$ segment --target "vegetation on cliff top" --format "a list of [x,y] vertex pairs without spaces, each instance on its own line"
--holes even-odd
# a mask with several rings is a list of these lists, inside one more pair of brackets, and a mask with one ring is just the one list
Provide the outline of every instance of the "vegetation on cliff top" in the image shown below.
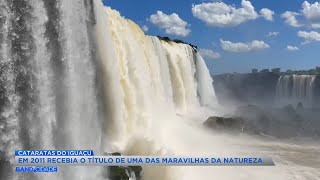
[[258,69],[252,69],[252,73],[272,73],[280,75],[294,75],[292,74],[301,75],[320,75],[320,67],[317,66],[316,68],[307,70],[288,70],[284,72],[283,71],[282,73],[280,68],[275,68],[270,70],[268,69],[264,69],[259,72]]
[[281,76],[282,75],[316,75],[320,76],[320,67],[317,66],[316,68],[307,70],[287,70],[282,72],[281,69],[282,68],[265,69],[260,70],[260,71],[257,69],[252,69],[251,73],[238,73],[236,72],[232,73],[228,73],[222,74],[220,75],[237,74],[264,74],[268,73],[277,75]]
[[167,42],[173,42],[185,44],[189,45],[195,49],[196,50],[197,50],[197,46],[194,45],[190,43],[177,39],[173,39],[173,40],[168,37],[157,36],[159,39]]

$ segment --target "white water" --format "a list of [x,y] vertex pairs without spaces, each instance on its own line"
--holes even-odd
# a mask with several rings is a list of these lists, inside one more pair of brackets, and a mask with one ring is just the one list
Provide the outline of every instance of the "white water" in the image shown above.
[[[186,45],[159,41],[156,37],[145,36],[142,30],[134,23],[121,17],[117,11],[101,8],[98,14],[103,18],[97,30],[103,32],[106,39],[112,39],[112,41],[100,41],[98,46],[103,54],[106,50],[101,47],[107,48],[109,56],[101,55],[101,57],[109,57],[104,59],[106,77],[115,77],[108,84],[106,93],[110,93],[110,88],[115,90],[117,95],[111,94],[105,101],[114,102],[112,109],[113,114],[108,120],[106,131],[108,135],[107,151],[120,151],[130,155],[194,155],[233,156],[263,155],[272,156],[278,167],[153,167],[143,167],[143,178],[156,180],[197,179],[308,179],[320,176],[315,165],[319,162],[315,160],[311,166],[307,166],[305,160],[293,159],[290,153],[295,153],[299,156],[309,151],[311,152],[309,158],[315,154],[319,154],[319,146],[307,144],[303,146],[263,139],[257,139],[246,136],[234,136],[213,134],[203,129],[202,122],[209,116],[217,113],[200,105],[212,107],[216,106],[216,101],[209,72],[202,58],[194,52],[192,48]],[[112,61],[112,71],[108,66],[108,61]]]
[[[143,167],[143,176],[145,180],[194,179],[308,179],[312,177],[320,177],[316,167],[317,161],[309,166],[302,160],[291,160],[290,152],[309,158],[319,153],[319,146],[307,144],[303,146],[279,142],[260,140],[245,136],[216,135],[203,129],[202,122],[209,116],[218,113],[209,108],[217,106],[210,75],[203,59],[189,45],[160,41],[157,37],[146,36],[136,24],[120,16],[118,12],[105,7],[99,0],[94,0],[92,11],[90,1],[66,0],[51,1],[57,3],[49,4],[44,1],[34,1],[20,0],[24,3],[30,3],[33,9],[26,9],[34,17],[26,20],[30,25],[31,31],[19,34],[10,31],[13,26],[9,20],[4,22],[5,26],[0,26],[3,37],[1,43],[1,68],[8,66],[4,74],[0,74],[0,87],[5,90],[2,94],[9,100],[4,104],[0,103],[0,147],[8,159],[12,158],[13,150],[22,148],[55,149],[92,149],[98,154],[108,151],[119,151],[125,154],[138,155],[210,155],[214,156],[251,155],[269,155],[275,158],[278,167],[259,168],[237,167]],[[84,179],[101,179],[101,169],[97,167],[87,168],[60,168],[59,174],[39,174],[35,176],[19,175],[15,174],[15,179]],[[8,35],[22,37],[30,35],[29,41],[34,47],[24,53],[15,51]],[[25,79],[33,85],[26,93],[15,92],[17,84],[24,82],[15,79],[21,74],[14,71],[16,67],[34,80]],[[12,16],[24,17],[27,15],[11,13],[6,1],[0,3],[0,8],[5,9],[5,19],[20,19]],[[14,63],[22,59],[29,63],[23,66]],[[56,7],[57,17],[48,11]],[[14,54],[19,54],[18,60]]]
[[[197,79],[198,85],[197,83],[198,88],[198,92],[201,94],[200,99],[201,104],[202,106],[206,106],[213,107],[211,108],[217,107],[217,101],[212,83],[213,83],[209,70],[208,70],[204,60],[203,59],[199,54],[196,54],[197,62],[196,60],[197,74]],[[214,99],[214,101],[211,100]]]
[[[23,1],[1,1],[0,6],[1,10],[0,17],[5,20],[0,29],[1,52],[0,67],[0,87],[1,91],[0,112],[0,151],[4,153],[4,158],[13,162],[14,150],[19,149],[93,149],[97,154],[101,152],[102,138],[101,119],[98,112],[97,90],[95,82],[96,74],[95,60],[91,56],[91,43],[88,35],[87,16],[86,8],[83,1],[61,1],[46,5],[47,1],[36,0],[32,1]],[[47,174],[41,173],[33,175],[29,175],[14,173],[13,179],[88,179],[100,175],[100,168],[91,168],[89,175],[87,168],[79,167],[74,168],[60,167],[61,174]],[[45,8],[55,8],[59,10],[57,18],[52,16]],[[48,21],[58,21],[49,29]],[[7,179],[0,174],[0,179]],[[57,42],[53,42],[53,38],[57,38]],[[53,32],[56,27],[57,33]]]
[[[153,134],[160,125],[166,122],[168,118],[176,118],[176,114],[184,114],[193,109],[200,107],[197,93],[209,104],[215,104],[216,99],[213,91],[209,93],[204,88],[213,90],[211,82],[211,78],[202,59],[194,58],[195,50],[188,45],[161,41],[158,38],[144,35],[143,31],[134,23],[121,17],[119,13],[109,8],[104,9],[100,6],[96,6],[102,9],[96,9],[97,15],[97,34],[99,53],[101,58],[105,76],[106,92],[107,96],[105,101],[114,106],[108,106],[106,111],[110,112],[107,125],[106,132],[110,138],[107,140],[116,144],[127,143],[132,135],[137,133],[141,133],[147,136]],[[197,69],[199,77],[205,78],[210,82],[205,85],[206,81],[201,82],[202,86],[197,86],[195,61],[200,61]],[[107,50],[109,55],[104,54]]]
[[316,76],[314,75],[285,75],[279,77],[276,88],[276,95],[277,103],[284,104],[286,104],[291,103],[296,104],[300,102],[307,106],[311,106],[312,104],[314,92],[314,83]]

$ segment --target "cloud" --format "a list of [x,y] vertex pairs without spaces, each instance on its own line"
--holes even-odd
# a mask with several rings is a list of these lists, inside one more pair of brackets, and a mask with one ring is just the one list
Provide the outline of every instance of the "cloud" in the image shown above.
[[303,25],[299,23],[296,17],[296,16],[300,15],[299,13],[288,11],[287,11],[280,16],[285,19],[285,23],[293,27],[299,27],[303,26]]
[[304,38],[302,39],[306,40],[301,44],[306,44],[311,42],[314,41],[320,41],[320,33],[314,31],[308,32],[304,31],[300,31],[297,33],[298,37]]
[[181,19],[178,14],[174,13],[170,15],[165,14],[161,11],[157,11],[157,13],[156,14],[152,14],[149,19],[150,22],[155,25],[162,29],[164,29],[166,33],[171,35],[182,36],[184,37],[188,35],[191,31],[192,30],[188,29],[188,23]]
[[148,26],[144,25],[143,24],[142,29],[145,33],[146,32],[149,30]]
[[[285,22],[289,25],[294,27],[298,27],[307,26],[313,28],[320,28],[320,3],[318,2],[311,4],[307,1],[304,1],[302,4],[302,9],[298,12],[296,12],[288,11],[283,14],[282,13],[282,17],[286,19]],[[301,19],[299,20],[304,22],[302,23],[297,20],[297,19],[298,16]]]
[[306,19],[311,25],[311,27],[315,28],[319,28],[320,26],[320,3],[316,2],[314,4],[310,4],[308,1],[304,1],[302,5],[302,13]]
[[267,36],[270,37],[275,37],[279,35],[281,33],[277,32],[269,32]]
[[193,16],[199,19],[207,24],[207,25],[219,27],[231,27],[236,26],[248,21],[258,18],[258,15],[251,3],[250,1],[246,0],[242,0],[240,9],[233,6],[225,4],[224,2],[214,2],[204,3],[196,5],[192,5],[192,10]]
[[265,8],[264,8],[260,10],[260,15],[265,18],[265,19],[269,21],[273,21],[273,16],[275,13],[269,9]]
[[222,56],[217,52],[215,52],[211,50],[205,49],[200,49],[199,52],[204,59],[208,59],[212,60],[214,59],[218,59]]
[[262,41],[255,40],[251,42],[244,43],[238,42],[239,43],[234,43],[229,41],[225,41],[222,39],[220,39],[220,43],[223,50],[230,52],[245,52],[256,51],[265,49],[270,48],[270,46],[264,42]]
[[292,51],[299,51],[301,49],[297,48],[299,47],[293,46],[288,45],[287,48],[287,50]]

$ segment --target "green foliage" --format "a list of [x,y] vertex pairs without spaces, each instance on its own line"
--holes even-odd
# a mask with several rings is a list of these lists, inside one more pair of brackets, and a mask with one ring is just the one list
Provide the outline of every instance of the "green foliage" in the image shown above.
[[159,39],[167,42],[173,42],[185,44],[189,45],[195,49],[196,50],[197,50],[197,46],[194,45],[190,43],[177,39],[172,40],[168,37],[157,36]]
[[288,70],[285,72],[280,74],[283,75],[291,75],[295,74],[300,75],[320,75],[320,71],[317,70],[317,67],[316,69],[302,70]]
[[[319,75],[320,77],[320,68],[318,65],[316,68],[307,70],[291,70],[289,69],[283,72],[281,72],[281,68],[275,68],[271,69],[271,72],[274,74],[279,75],[295,75],[293,74],[300,75]],[[252,69],[251,73],[255,74],[262,73],[269,73],[270,71],[269,69],[264,69],[259,72],[259,70],[257,69]]]

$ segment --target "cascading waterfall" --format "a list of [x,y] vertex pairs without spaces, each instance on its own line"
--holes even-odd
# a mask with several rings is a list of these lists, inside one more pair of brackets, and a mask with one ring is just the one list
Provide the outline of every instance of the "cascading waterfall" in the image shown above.
[[[163,120],[163,114],[168,114],[168,116],[175,116],[175,114],[183,114],[195,107],[199,107],[199,101],[197,95],[197,80],[195,79],[196,69],[195,61],[199,61],[203,60],[195,57],[196,54],[194,49],[188,45],[162,41],[155,37],[145,36],[142,30],[134,23],[121,17],[119,13],[109,8],[105,8],[101,5],[96,5],[97,21],[96,30],[98,47],[98,53],[102,63],[106,85],[105,90],[106,97],[105,102],[112,102],[113,106],[106,106],[107,123],[106,132],[110,138],[109,142],[114,139],[114,142],[127,142],[129,137],[136,132],[144,132],[143,134],[154,133],[153,128],[157,128]],[[199,77],[211,79],[204,63],[203,64],[199,66],[198,71],[207,71],[199,73]],[[198,92],[200,97],[208,95],[203,93],[202,88],[211,88],[211,83],[198,86]],[[209,104],[215,104],[216,99],[213,92],[206,98]]]
[[296,103],[294,104],[301,102],[307,106],[311,106],[313,102],[314,94],[314,83],[316,76],[314,75],[285,75],[279,77],[276,88],[276,96],[277,102],[281,104],[286,103]]
[[[166,129],[174,124],[178,124],[178,120],[192,110],[200,109],[200,105],[213,107],[216,103],[209,72],[201,56],[189,45],[160,41],[157,37],[146,36],[140,28],[131,21],[122,18],[118,12],[105,7],[99,0],[6,0],[0,2],[0,141],[0,151],[4,153],[5,159],[12,161],[15,149],[93,149],[97,154],[114,150],[135,153],[135,149],[141,149],[136,153],[147,154],[157,154],[162,153],[156,148],[165,149],[161,145],[166,144]],[[96,167],[89,170],[82,168],[60,168],[63,173],[56,175],[50,175],[50,179],[101,179],[101,169]],[[27,176],[27,179],[47,179],[49,175],[38,174]],[[146,142],[151,142],[146,145],[134,146]],[[19,179],[19,174],[11,179]],[[146,168],[146,173],[151,172]]]
[[[10,175],[0,174],[0,180],[20,179],[31,180],[55,179],[60,180],[78,180],[105,179],[105,169],[97,167],[59,167],[59,173],[55,174],[36,173],[38,174],[12,173],[1,169],[3,160],[13,161],[14,149],[93,149],[98,156],[104,152],[118,151],[128,155],[173,155],[244,156],[269,155],[275,158],[278,168],[264,167],[196,167],[165,167],[145,166],[142,171],[144,179],[160,180],[195,179],[320,179],[318,168],[299,166],[304,160],[296,160],[297,164],[292,163],[299,155],[318,162],[314,156],[318,151],[318,146],[309,145],[305,143],[296,150],[296,146],[274,142],[268,142],[241,136],[237,137],[210,133],[203,129],[202,122],[215,112],[211,109],[217,104],[209,71],[200,55],[188,45],[162,41],[155,37],[148,36],[134,23],[121,17],[119,13],[104,6],[100,0],[4,0],[0,2],[0,171]],[[302,87],[303,82],[313,84],[308,80],[303,80],[294,87]],[[305,95],[310,90],[303,90]]]
[[[208,69],[202,57],[198,54],[196,54],[197,61],[196,62],[197,72],[198,92],[201,94],[200,99],[201,105],[206,106],[213,107],[217,107],[217,102],[215,93],[214,89],[212,85],[210,86],[213,82]],[[212,101],[213,98],[216,101]]]
[[[103,121],[100,109],[101,104],[97,95],[100,90],[97,80],[97,62],[94,54],[95,44],[92,32],[94,21],[91,1],[59,1],[53,0],[43,1],[39,0],[27,1],[6,0],[0,2],[1,13],[0,18],[1,37],[0,62],[0,140],[0,149],[4,154],[4,158],[13,161],[14,149],[93,149],[97,152],[101,151],[102,132],[101,125]],[[99,168],[92,168],[92,174],[88,175],[87,171],[82,171],[83,168],[69,168],[68,172],[55,177],[67,179],[86,179],[100,175]],[[43,179],[41,174],[28,175],[29,179]]]

